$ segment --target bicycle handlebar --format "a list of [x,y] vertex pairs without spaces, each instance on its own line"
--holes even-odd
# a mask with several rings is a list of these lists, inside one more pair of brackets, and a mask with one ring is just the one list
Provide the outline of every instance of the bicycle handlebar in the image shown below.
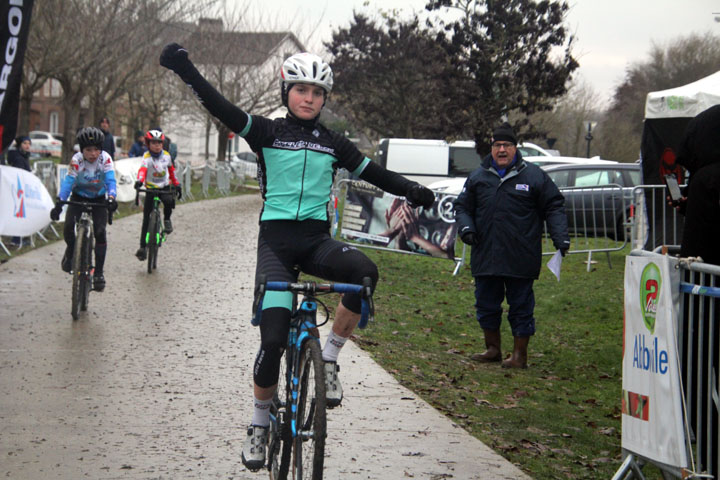
[[368,322],[374,316],[374,307],[372,299],[372,282],[367,276],[363,280],[363,285],[340,283],[327,283],[305,282],[294,283],[288,282],[267,281],[261,276],[260,281],[256,287],[253,308],[253,316],[251,321],[252,325],[258,326],[260,323],[263,297],[266,291],[288,291],[295,293],[312,296],[316,294],[333,293],[353,293],[362,295],[361,306],[361,318],[358,326],[362,329],[366,327]]
[[108,208],[109,215],[108,218],[108,224],[112,225],[113,212],[109,210],[109,208],[106,199],[104,203],[97,203],[85,201],[61,200],[57,200],[60,205],[74,205],[78,206],[83,207],[84,210],[91,211],[95,207],[99,207]]
[[136,190],[135,205],[139,205],[139,193],[143,192],[146,193],[158,194],[167,193],[172,193],[174,196],[175,189],[175,185],[168,185],[170,186],[159,188],[151,188],[151,189],[139,187],[134,189]]

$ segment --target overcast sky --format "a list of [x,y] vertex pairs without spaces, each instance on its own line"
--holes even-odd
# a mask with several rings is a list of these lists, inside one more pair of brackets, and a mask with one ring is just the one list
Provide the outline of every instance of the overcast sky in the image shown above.
[[[720,18],[720,0],[569,0],[570,9],[566,23],[569,28],[578,38],[573,52],[580,65],[578,72],[581,78],[588,82],[602,98],[610,98],[615,86],[622,81],[626,67],[634,62],[645,60],[653,43],[663,46],[670,40],[694,32],[701,33],[710,32],[720,35],[720,23],[715,22],[715,12]],[[406,14],[423,11],[426,0],[303,0],[299,2],[288,0],[248,0],[260,6],[263,12],[271,14],[281,26],[284,20],[295,25],[318,26],[318,34],[313,36],[308,48],[320,49],[322,41],[330,40],[332,30],[350,25],[353,9],[372,15],[381,8],[385,10],[397,9]]]

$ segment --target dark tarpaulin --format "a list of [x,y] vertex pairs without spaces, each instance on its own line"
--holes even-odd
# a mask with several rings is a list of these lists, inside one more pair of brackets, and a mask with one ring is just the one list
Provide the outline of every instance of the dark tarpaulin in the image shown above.
[[[682,168],[676,164],[677,154],[686,128],[691,119],[686,117],[673,118],[645,119],[641,145],[643,184],[650,185],[664,185],[664,174],[675,173],[681,184],[683,180]],[[682,237],[682,227],[683,217],[679,214],[677,237],[674,236],[674,226],[666,219],[671,219],[673,215],[672,208],[666,205],[665,194],[655,196],[655,204],[646,206],[655,213],[652,217],[648,215],[651,230],[656,225],[661,226],[654,229],[656,235],[650,235],[643,249],[652,251],[657,247],[663,245],[675,245]],[[653,198],[648,196],[648,202]],[[666,228],[661,228],[664,223]]]
[[27,41],[33,4],[33,0],[8,0],[0,3],[0,151],[4,152],[11,144],[15,137],[17,128],[20,88],[25,50]]

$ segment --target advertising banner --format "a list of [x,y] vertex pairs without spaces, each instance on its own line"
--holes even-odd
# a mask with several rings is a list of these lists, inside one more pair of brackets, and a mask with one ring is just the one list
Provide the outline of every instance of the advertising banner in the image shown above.
[[678,365],[677,338],[677,326],[679,295],[679,271],[670,266],[671,259],[666,256],[642,257],[629,255],[626,259],[624,287],[624,327],[622,401],[622,448],[651,460],[679,468],[687,468],[687,455],[683,424],[682,395]]
[[0,52],[3,52],[0,79],[0,152],[10,146],[15,136],[17,127],[21,78],[33,4],[33,0],[12,0],[0,3]]
[[341,234],[344,238],[370,245],[442,258],[455,259],[454,249],[457,230],[452,203],[456,197],[452,195],[437,196],[434,205],[429,209],[415,209],[410,207],[404,197],[398,197],[385,192],[366,182],[351,182],[348,187],[342,221]]
[[18,236],[22,237],[34,234],[49,225],[50,221],[49,211],[54,207],[54,202],[41,180],[31,173],[15,167],[0,165],[0,234],[8,236]]
[[120,160],[114,161],[115,174],[117,185],[117,193],[116,200],[119,202],[134,202],[136,196],[136,192],[134,188],[134,183],[137,178],[137,174],[142,164],[142,157],[134,157]]

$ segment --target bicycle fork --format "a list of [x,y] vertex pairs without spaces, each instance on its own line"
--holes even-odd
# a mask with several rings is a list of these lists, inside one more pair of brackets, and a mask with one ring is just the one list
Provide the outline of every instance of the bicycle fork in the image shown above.
[[[291,348],[296,353],[292,356],[294,360],[291,382],[291,407],[290,418],[291,434],[293,438],[300,436],[304,441],[312,430],[309,428],[312,423],[315,407],[315,399],[313,398],[307,417],[307,424],[302,425],[298,425],[298,418],[299,390],[301,381],[301,377],[305,372],[301,372],[301,363],[303,360],[301,356],[302,348],[303,344],[308,341],[319,341],[319,337],[316,321],[317,305],[315,302],[305,300],[301,305],[296,314],[299,318],[299,325],[297,329],[293,329],[290,336]],[[322,379],[316,379],[316,381],[325,381]]]

